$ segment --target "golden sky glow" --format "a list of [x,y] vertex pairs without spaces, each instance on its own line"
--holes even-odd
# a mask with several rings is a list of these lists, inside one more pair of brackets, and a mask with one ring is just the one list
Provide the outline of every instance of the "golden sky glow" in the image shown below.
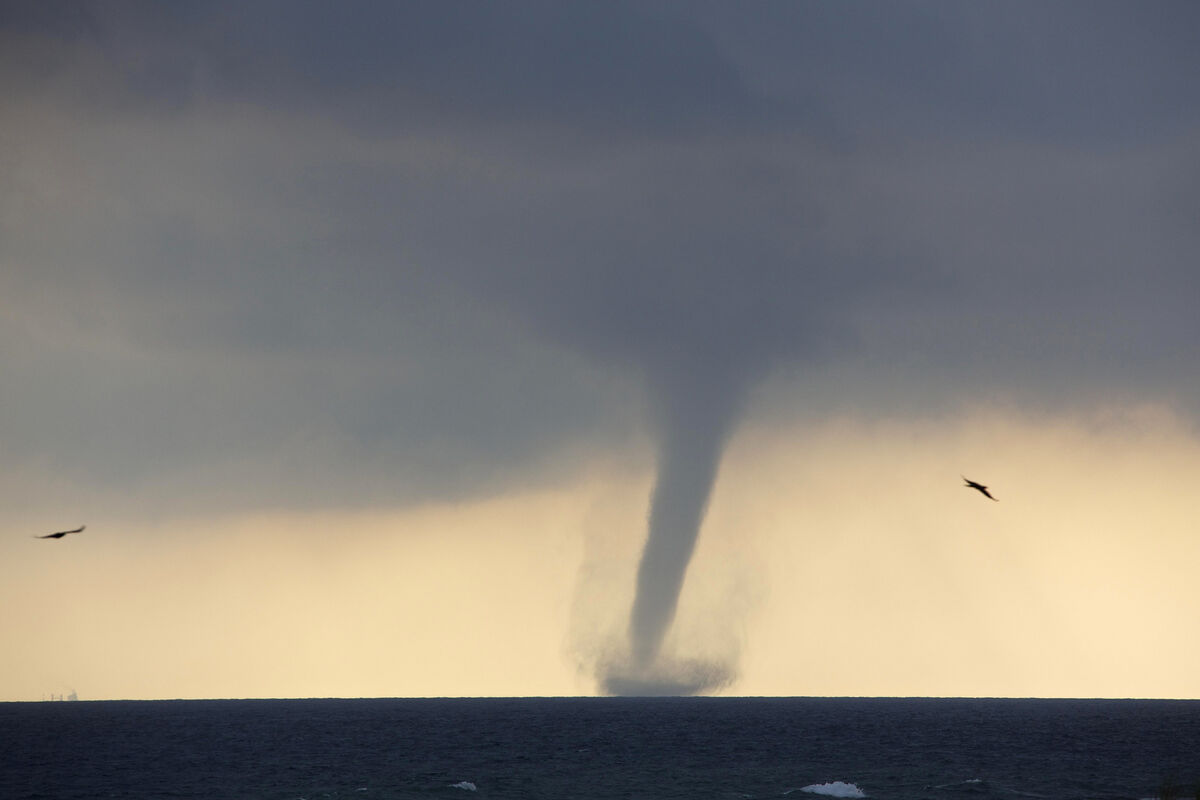
[[[740,678],[727,693],[761,695],[1198,696],[1200,584],[1191,579],[1200,554],[1189,490],[1175,479],[1200,464],[1200,441],[1165,409],[1114,410],[1085,419],[1027,418],[1005,410],[979,411],[946,423],[865,422],[848,418],[785,430],[748,427],[731,445],[685,588],[671,647],[682,656],[739,651]],[[140,523],[90,520],[86,533],[57,542],[6,536],[0,565],[0,632],[7,654],[0,667],[5,700],[30,700],[74,690],[84,699],[255,696],[550,695],[593,693],[587,651],[620,638],[628,611],[651,474],[600,470],[578,485],[478,502],[371,513],[267,514]],[[998,504],[960,487],[959,470],[993,487]]]

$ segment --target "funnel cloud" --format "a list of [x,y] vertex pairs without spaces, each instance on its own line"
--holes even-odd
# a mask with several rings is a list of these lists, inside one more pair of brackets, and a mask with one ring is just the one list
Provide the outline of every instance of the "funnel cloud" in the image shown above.
[[719,689],[736,678],[735,664],[693,659],[683,661],[663,654],[663,646],[676,615],[679,599],[716,478],[723,450],[738,414],[744,381],[719,371],[712,376],[694,370],[681,379],[656,382],[657,418],[659,455],[656,482],[650,504],[647,537],[638,568],[636,591],[629,620],[627,657],[601,665],[598,677],[603,690],[615,695],[684,695]]

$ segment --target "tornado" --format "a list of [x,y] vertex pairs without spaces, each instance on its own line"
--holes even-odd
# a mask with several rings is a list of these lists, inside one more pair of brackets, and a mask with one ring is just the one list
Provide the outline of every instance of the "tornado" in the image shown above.
[[741,389],[739,382],[716,380],[709,376],[707,380],[677,380],[657,385],[656,430],[658,441],[657,476],[650,503],[647,538],[638,567],[636,590],[630,617],[628,657],[606,667],[601,678],[603,688],[611,694],[664,695],[694,694],[729,683],[733,677],[732,665],[682,659],[663,659],[662,646],[674,621],[680,595],[717,476],[721,457],[738,412]]

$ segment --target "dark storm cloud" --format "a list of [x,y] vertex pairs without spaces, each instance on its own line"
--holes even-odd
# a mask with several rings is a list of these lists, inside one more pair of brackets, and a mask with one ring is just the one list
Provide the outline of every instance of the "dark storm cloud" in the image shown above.
[[[284,3],[8,4],[1,19],[5,119],[17,119],[5,153],[0,238],[8,299],[4,439],[9,453],[74,469],[82,481],[117,486],[202,472],[213,495],[255,503],[254,471],[261,454],[262,496],[314,502],[455,495],[544,479],[546,454],[627,441],[635,422],[631,377],[644,381],[649,409],[683,402],[715,381],[745,388],[789,363],[843,377],[805,392],[849,389],[883,411],[903,392],[913,405],[1001,393],[1056,402],[1142,392],[1195,400],[1198,181],[1197,14],[1191,4],[759,4],[608,4]],[[301,492],[285,489],[298,463],[311,476]],[[51,331],[42,321],[66,308],[66,320]]]
[[126,87],[148,104],[177,109],[218,97],[329,118],[383,135],[417,129],[507,121],[573,128],[572,135],[613,135],[631,127],[682,133],[696,125],[732,115],[751,117],[754,102],[742,89],[735,69],[721,56],[705,32],[685,20],[668,20],[640,11],[637,4],[526,2],[502,5],[354,2],[342,5],[274,0],[254,2],[89,4],[57,7],[60,12],[26,10],[11,21],[10,29],[38,33],[97,48],[119,73]]
[[706,3],[699,12],[715,38],[737,59],[743,80],[773,98],[817,98],[842,125],[842,133],[876,141],[880,135],[960,136],[968,134],[994,139],[1055,139],[1076,146],[1118,141],[1129,143],[1196,125],[1200,90],[1190,77],[1200,36],[1200,11],[1189,2],[1005,3],[959,3],[936,0],[929,2],[858,4],[769,2],[750,15],[732,3]]

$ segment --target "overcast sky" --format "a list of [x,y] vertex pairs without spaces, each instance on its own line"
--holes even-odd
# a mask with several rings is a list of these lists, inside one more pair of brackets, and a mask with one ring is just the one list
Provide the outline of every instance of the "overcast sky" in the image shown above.
[[[722,427],[723,458],[671,647],[733,659],[738,677],[727,691],[768,694],[1200,694],[1200,684],[1170,664],[1198,658],[1200,533],[1187,497],[1200,469],[1200,8],[1189,2],[605,3],[3,2],[0,17],[0,645],[19,656],[0,666],[0,699],[32,699],[70,686],[93,697],[330,694],[559,694],[597,691],[590,666],[624,627],[658,462],[656,430]],[[889,614],[918,627],[892,672],[858,674],[816,640],[875,642],[896,628]],[[437,637],[450,633],[515,655],[504,679]],[[1160,648],[1165,663],[1148,669],[1098,648]],[[229,654],[189,673],[177,642]],[[994,486],[1000,504],[960,490],[960,472]],[[1044,674],[1031,652],[1075,641]],[[269,677],[299,647],[309,654],[282,684]],[[87,522],[88,532],[56,542],[28,536]],[[854,600],[866,579],[895,602]],[[265,643],[252,632],[269,624],[291,633]],[[1137,641],[1153,616],[1161,638]],[[969,630],[973,646],[945,645]]]

